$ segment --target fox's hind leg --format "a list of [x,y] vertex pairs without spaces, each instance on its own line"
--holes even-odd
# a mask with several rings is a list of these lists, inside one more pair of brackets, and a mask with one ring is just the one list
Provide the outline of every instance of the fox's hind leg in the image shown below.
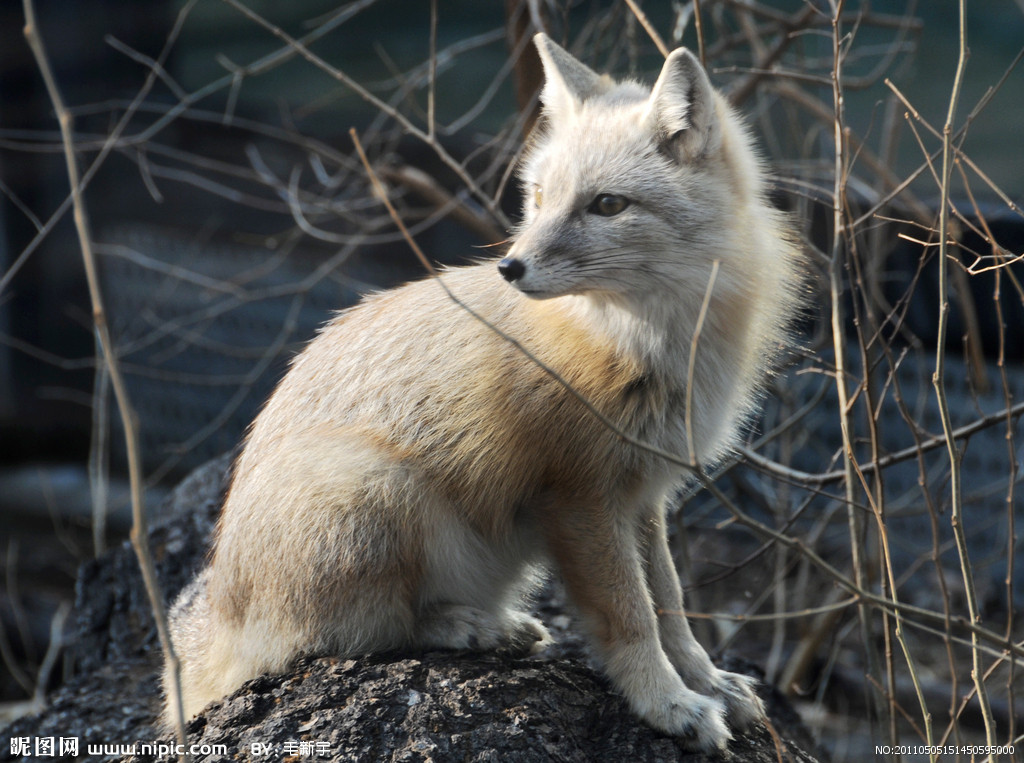
[[657,612],[661,643],[669,659],[689,687],[699,692],[719,699],[725,704],[729,723],[734,729],[743,730],[764,717],[764,706],[755,692],[756,680],[750,677],[721,670],[714,666],[704,649],[693,636],[684,611],[681,587],[669,550],[665,526],[664,512],[658,509],[644,526],[645,532],[641,542],[645,559],[645,572]]
[[543,624],[521,608],[538,579],[534,568],[536,543],[529,540],[522,528],[510,528],[502,532],[485,533],[472,527],[459,511],[436,512],[424,539],[425,552],[424,573],[416,608],[415,642],[420,647],[485,651],[503,647],[518,651],[536,652],[551,643],[551,637]]

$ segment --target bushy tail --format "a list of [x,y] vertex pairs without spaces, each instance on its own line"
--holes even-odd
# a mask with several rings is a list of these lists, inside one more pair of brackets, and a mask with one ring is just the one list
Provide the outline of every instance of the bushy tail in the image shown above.
[[[211,684],[214,677],[207,674],[206,668],[209,656],[213,651],[210,640],[216,636],[212,621],[207,593],[210,568],[206,568],[182,590],[169,612],[168,619],[171,640],[180,664],[182,695],[186,721],[210,701],[219,697]],[[172,677],[169,666],[165,665],[163,675],[164,707],[160,722],[165,729],[171,729],[176,723],[176,713],[170,702]]]

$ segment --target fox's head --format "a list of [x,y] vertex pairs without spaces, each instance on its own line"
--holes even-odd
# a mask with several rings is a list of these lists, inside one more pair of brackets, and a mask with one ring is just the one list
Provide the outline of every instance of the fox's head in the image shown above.
[[653,88],[600,76],[541,33],[535,37],[546,79],[541,95],[544,125],[520,170],[525,199],[523,220],[508,255],[498,264],[502,276],[525,294],[537,298],[600,293],[632,303],[663,292],[667,286],[686,293],[688,280],[696,291],[703,292],[712,261],[724,244],[722,233],[740,190],[733,181],[735,173],[723,158],[723,132],[729,109],[713,90],[703,68],[691,52],[679,48],[669,55]]

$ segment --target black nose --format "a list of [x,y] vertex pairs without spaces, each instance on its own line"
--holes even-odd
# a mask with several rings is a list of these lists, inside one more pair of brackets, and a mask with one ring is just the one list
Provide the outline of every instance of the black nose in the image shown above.
[[522,277],[525,271],[525,267],[522,261],[516,258],[510,257],[505,257],[498,264],[498,269],[503,278],[510,283],[515,281]]

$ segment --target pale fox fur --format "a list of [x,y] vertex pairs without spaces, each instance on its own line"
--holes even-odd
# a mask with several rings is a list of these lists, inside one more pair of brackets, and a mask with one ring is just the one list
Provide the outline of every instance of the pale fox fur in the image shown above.
[[[370,297],[332,320],[298,357],[250,430],[222,513],[211,563],[182,594],[172,611],[172,636],[181,658],[184,705],[188,717],[260,673],[281,671],[300,654],[350,655],[417,648],[488,649],[504,644],[540,648],[550,640],[544,626],[521,607],[549,563],[561,575],[609,676],[636,714],[659,730],[688,737],[697,749],[717,749],[763,714],[751,679],[716,669],[690,632],[666,536],[664,504],[687,471],[622,440],[537,364],[448,298],[430,279]],[[665,451],[708,464],[728,452],[780,347],[795,304],[799,257],[780,216],[766,201],[762,169],[743,127],[688,50],[671,53],[653,89],[597,75],[544,36],[536,37],[547,79],[542,94],[545,124],[522,167],[526,212],[505,260],[445,271],[445,284],[476,313],[520,343],[626,433]],[[707,302],[692,364],[690,354],[703,302]]]

